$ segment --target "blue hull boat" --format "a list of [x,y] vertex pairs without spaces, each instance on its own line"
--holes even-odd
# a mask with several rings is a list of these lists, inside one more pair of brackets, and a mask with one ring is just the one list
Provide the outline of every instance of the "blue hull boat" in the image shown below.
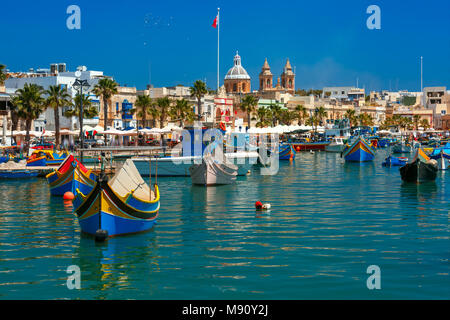
[[386,167],[395,166],[403,166],[407,164],[408,158],[404,157],[394,157],[390,155],[390,156],[386,158],[384,162],[383,161],[382,166],[388,166]]
[[350,146],[345,148],[343,152],[343,156],[346,161],[353,162],[362,162],[371,161],[374,159],[375,153],[371,146],[362,137],[358,137],[354,143]]
[[280,144],[279,149],[279,160],[287,160],[294,159],[295,157],[296,152],[293,147],[289,144]]
[[8,170],[6,171],[0,171],[0,179],[23,179],[37,177],[39,173],[40,172],[35,171],[25,170]]

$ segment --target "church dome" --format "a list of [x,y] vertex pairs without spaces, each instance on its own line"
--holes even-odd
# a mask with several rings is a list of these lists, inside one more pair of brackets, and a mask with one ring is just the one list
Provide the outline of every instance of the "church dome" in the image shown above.
[[241,58],[238,54],[238,52],[236,52],[236,54],[234,58],[234,65],[227,73],[225,77],[225,80],[229,80],[238,79],[242,80],[242,79],[246,80],[250,80],[250,77],[245,69],[242,67],[241,62]]

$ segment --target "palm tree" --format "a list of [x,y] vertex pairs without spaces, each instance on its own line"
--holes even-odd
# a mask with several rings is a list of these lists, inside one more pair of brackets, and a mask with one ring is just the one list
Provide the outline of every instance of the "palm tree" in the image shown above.
[[154,102],[147,111],[148,111],[148,115],[152,118],[152,127],[156,127],[156,119],[160,117],[160,111],[158,109],[156,104]]
[[298,124],[299,122],[300,126],[307,117],[307,113],[306,108],[302,105],[298,105],[295,107],[295,111],[297,114]]
[[349,122],[351,128],[354,123],[355,125],[356,120],[356,113],[354,109],[349,109],[345,112],[344,116]]
[[[108,103],[109,103],[112,96],[118,92],[118,85],[114,80],[107,78],[102,78],[102,80],[101,78],[96,86],[95,86],[93,91],[96,96],[101,98],[103,102],[104,114],[104,130],[107,130],[108,116]],[[104,137],[106,143],[106,134]]]
[[6,69],[6,66],[2,64],[0,64],[0,86],[3,86],[5,82],[6,78],[6,74],[4,70]]
[[272,116],[271,110],[264,107],[262,107],[257,109],[257,119],[259,119],[259,120],[256,124],[257,127],[264,127],[268,126],[271,122]]
[[[147,117],[149,108],[153,106],[153,102],[149,95],[140,95],[142,96],[138,96],[135,105],[137,107],[131,110],[135,114],[142,119],[142,126],[146,128],[147,122]],[[139,127],[138,125],[136,126]],[[138,119],[137,122],[138,123]]]
[[426,131],[429,127],[430,129],[430,123],[429,125],[428,119],[422,119],[420,122],[420,126],[423,127],[424,131]]
[[248,113],[247,114],[248,127],[251,128],[251,115],[256,109],[257,104],[258,106],[258,99],[251,95],[246,95],[242,100],[240,105],[240,109],[244,112]]
[[418,130],[419,124],[421,117],[419,114],[417,114],[413,116],[413,121],[415,130]]
[[37,119],[44,109],[45,105],[45,100],[42,96],[43,92],[43,88],[35,84],[31,84],[25,83],[24,89],[19,89],[16,91],[17,97],[14,102],[17,106],[18,110],[18,115],[20,118],[25,120],[26,126],[25,149],[25,153],[28,153],[29,148],[30,138],[29,131],[30,133],[31,125],[33,120]]
[[167,97],[158,98],[156,104],[159,108],[160,124],[160,128],[163,128],[164,122],[166,120],[171,103],[170,99],[166,96]]
[[51,85],[45,92],[48,96],[45,103],[47,107],[52,108],[54,113],[56,142],[55,140],[56,148],[60,146],[60,125],[59,108],[62,107],[67,106],[71,104],[71,98],[68,92],[67,87],[63,87],[62,85]]
[[92,105],[92,101],[86,96],[85,95],[81,96],[80,94],[76,94],[75,98],[73,99],[73,103],[70,105],[74,108],[66,111],[64,114],[66,117],[70,117],[74,116],[78,117],[79,122],[81,125],[81,115],[80,111],[81,109],[81,100],[82,98],[83,112],[83,117],[87,119],[91,119],[98,115],[98,111],[96,107]]
[[272,126],[275,127],[277,122],[280,117],[282,110],[281,106],[277,104],[270,104],[269,107],[272,113]]
[[197,99],[198,107],[198,111],[197,109],[198,115],[198,119],[200,120],[202,119],[202,115],[201,100],[208,92],[206,85],[203,81],[199,80],[197,80],[190,89],[191,97]]
[[324,118],[327,118],[328,115],[324,107],[322,106],[320,106],[317,110],[316,114],[319,121],[319,122],[323,122]]
[[195,115],[191,106],[188,101],[183,98],[184,99],[176,100],[176,101],[175,105],[170,108],[169,113],[170,116],[172,121],[180,121],[180,127],[184,127],[184,120],[191,121],[193,120]]

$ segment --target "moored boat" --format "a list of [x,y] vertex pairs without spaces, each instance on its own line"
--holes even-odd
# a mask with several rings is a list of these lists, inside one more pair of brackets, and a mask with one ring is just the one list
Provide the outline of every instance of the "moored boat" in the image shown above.
[[293,148],[297,151],[301,151],[320,150],[325,150],[326,146],[327,146],[331,143],[328,141],[320,141],[316,142],[292,142],[291,144]]
[[375,155],[375,151],[361,135],[351,145],[347,145],[343,151],[342,155],[346,161],[355,162],[361,162],[372,161]]
[[331,142],[330,144],[325,147],[325,151],[330,152],[337,152],[339,153],[343,151],[345,147],[344,138],[342,137],[334,137]]
[[447,170],[450,164],[450,151],[449,149],[445,149],[441,148],[443,149],[436,149],[431,153],[430,158],[436,160],[438,164],[438,168],[441,170]]
[[411,145],[409,143],[403,142],[402,142],[395,144],[392,148],[392,152],[395,153],[411,153],[413,149]]
[[413,161],[400,168],[400,172],[402,180],[409,182],[421,182],[432,181],[436,179],[437,175],[438,168],[436,160],[429,158],[423,150],[419,148],[417,151]]
[[296,152],[294,148],[289,144],[280,144],[279,147],[279,160],[292,160],[295,158]]
[[403,157],[395,157],[391,155],[389,155],[382,164],[382,166],[389,166],[387,167],[396,166],[403,166],[407,163],[408,159],[409,158]]
[[225,161],[221,161],[219,162],[214,160],[213,156],[206,156],[202,158],[202,164],[193,164],[189,169],[191,177],[192,183],[196,185],[202,185],[206,186],[217,185],[224,185],[233,183],[236,179],[238,167],[232,164]]
[[37,177],[39,173],[38,171],[22,170],[1,170],[0,173],[0,179],[25,179],[30,178]]
[[60,195],[60,196],[69,191],[75,194],[76,190],[78,189],[85,193],[90,192],[95,185],[96,175],[92,171],[87,169],[71,154],[57,169],[46,176],[50,189],[51,195]]
[[75,198],[73,202],[73,209],[77,216],[82,232],[96,236],[96,240],[103,240],[108,237],[142,232],[150,230],[156,222],[160,206],[160,196],[157,184],[155,184],[153,191],[149,186],[142,178],[139,173],[132,160],[128,159],[110,180],[103,174],[100,175],[93,189],[87,193],[77,190]]
[[47,166],[46,156],[44,152],[40,151],[35,152],[27,159],[26,164],[27,162],[26,166],[40,167],[41,166]]

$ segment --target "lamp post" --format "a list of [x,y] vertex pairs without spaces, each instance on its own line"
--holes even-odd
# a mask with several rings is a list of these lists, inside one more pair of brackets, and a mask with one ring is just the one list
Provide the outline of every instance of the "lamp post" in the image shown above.
[[[85,148],[84,147],[84,143],[83,124],[83,113],[84,109],[83,104],[83,88],[87,91],[90,87],[90,86],[87,80],[81,80],[78,78],[74,81],[73,87],[76,91],[77,90],[80,96],[80,141],[81,149]],[[80,160],[82,164],[83,162],[83,153],[81,150],[80,155]]]

